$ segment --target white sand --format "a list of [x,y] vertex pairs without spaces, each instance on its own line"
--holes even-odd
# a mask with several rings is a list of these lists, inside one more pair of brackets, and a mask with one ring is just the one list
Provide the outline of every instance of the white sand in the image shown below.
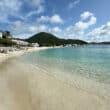
[[110,100],[107,100],[104,98],[76,88],[59,80],[54,77],[48,75],[40,71],[36,70],[30,65],[21,63],[21,62],[14,60],[5,60],[7,61],[0,65],[0,110],[110,110]]
[[53,48],[51,47],[30,47],[30,48],[22,50],[10,52],[6,54],[0,53],[0,62],[2,62],[7,59],[10,58],[19,56],[33,51],[38,51],[44,49]]

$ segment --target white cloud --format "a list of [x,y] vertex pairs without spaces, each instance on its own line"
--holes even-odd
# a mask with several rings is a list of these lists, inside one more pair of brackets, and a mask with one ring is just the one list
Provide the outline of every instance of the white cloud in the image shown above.
[[[28,37],[31,35],[35,34],[39,32],[47,32],[49,30],[47,26],[45,25],[38,25],[25,23],[20,21],[15,21],[17,22],[14,22],[11,28],[12,31],[14,36],[19,37],[20,37],[21,34],[21,37]],[[26,36],[24,36],[24,35],[25,35]]]
[[54,33],[60,33],[62,31],[59,27],[55,27],[51,29],[51,32]]
[[[74,32],[74,35],[79,36],[83,36],[84,33],[86,29],[87,29],[91,26],[95,24],[97,19],[95,18],[97,17],[93,16],[95,15],[89,12],[86,12],[82,13],[80,17],[81,17],[81,20],[74,24],[76,25],[72,26],[69,26],[66,30],[68,33],[71,32],[73,36],[73,34]],[[84,20],[88,20],[89,21],[86,21]],[[88,19],[89,17],[89,20]]]
[[32,16],[37,14],[38,13],[35,9],[34,11],[29,12],[24,19],[27,18],[31,17]]
[[51,28],[53,27],[47,27],[49,26],[42,24],[43,25],[36,24],[38,25],[32,24],[30,24],[19,21],[15,21],[17,22],[14,22],[11,28],[12,31],[14,36],[16,37],[20,37],[20,36],[24,38],[31,36],[34,34],[41,32],[49,32],[56,35],[60,34],[62,31],[59,27],[55,27]]
[[[106,35],[110,35],[110,31],[109,33],[110,27],[110,22],[107,23],[107,24],[93,30],[91,33],[85,34],[85,30],[89,28],[91,26],[95,24],[97,19],[96,18],[94,14],[89,12],[85,12],[80,15],[80,21],[76,22],[72,27],[72,25],[67,27],[63,32],[62,29],[57,26],[52,28],[52,27],[48,25],[49,26],[40,23],[40,22],[53,23],[62,23],[63,21],[60,16],[56,14],[50,17],[48,16],[42,16],[38,19],[39,23],[37,21],[36,23],[34,22],[29,23],[25,22],[18,21],[14,22],[11,29],[12,29],[13,34],[17,36],[18,37],[28,37],[34,34],[41,32],[49,32],[56,35],[57,36],[66,36],[66,38],[67,38],[83,39],[84,41],[84,39],[88,40],[92,39],[92,40],[96,38],[99,39],[99,37],[99,36],[103,34],[103,35],[105,34]],[[97,35],[98,37],[94,37]],[[33,12],[32,14],[34,14]]]
[[29,31],[33,33],[43,32],[48,30],[48,27],[45,25],[39,25],[37,26],[31,26],[29,27]]
[[49,22],[50,20],[51,19],[47,16],[42,16],[36,20],[39,22]]
[[89,42],[94,41],[92,42],[97,42],[110,41],[110,22],[108,22],[105,24],[99,27],[94,29],[90,32],[89,33],[85,33],[85,30],[89,29],[89,27],[95,24],[96,24],[97,19],[94,14],[87,11],[83,13],[82,13],[80,17],[81,18],[80,21],[79,21],[72,26],[67,27],[64,34],[66,36],[69,38],[80,39],[85,40]]
[[66,28],[65,32],[65,36],[68,36],[69,38],[72,37],[70,38],[81,39],[85,39],[85,31],[91,26],[95,24],[96,24],[97,19],[94,15],[94,14],[89,12],[85,12],[81,14],[80,17],[80,21],[76,22],[72,27],[72,25]]
[[[87,22],[82,21],[82,20],[76,23],[75,26],[76,30],[82,31],[89,28],[90,26],[95,24],[97,19],[96,18],[95,16],[91,16],[89,21]],[[86,19],[87,19],[87,18],[86,17]]]
[[39,14],[44,12],[44,7],[43,6],[39,6],[37,10],[30,11],[24,18],[25,19],[27,19],[32,16],[35,15]]
[[76,0],[74,1],[69,3],[68,8],[71,9],[80,3],[80,0]]
[[20,9],[21,3],[19,0],[11,0],[11,2],[8,0],[0,0],[0,8],[1,10],[0,11],[7,11],[5,10],[9,11],[9,9],[12,13],[14,11],[18,11]]
[[45,10],[44,11],[45,6],[44,3],[45,5],[45,0],[25,0],[25,1],[30,7],[34,9],[34,11],[28,12],[30,13],[26,16],[30,16],[29,17],[33,15],[34,14],[38,14],[44,12]]
[[107,22],[106,24],[94,29],[93,31],[89,32],[86,36],[87,38],[93,40],[104,41],[105,39],[105,41],[109,39],[110,41],[110,22]]
[[39,22],[44,22],[57,23],[63,23],[64,22],[62,18],[57,14],[54,14],[54,15],[50,17],[48,16],[42,16],[36,20]]
[[8,17],[10,15],[14,16],[13,15],[15,16],[18,12],[19,14],[20,9],[22,4],[21,1],[17,0],[11,0],[11,2],[8,0],[0,0],[0,22],[9,22]]
[[28,25],[29,24],[26,24],[20,21],[16,21],[16,23],[15,21],[11,27],[11,29],[14,35],[17,35],[27,33],[28,29],[27,31]]
[[[75,26],[76,30],[78,30],[82,31],[89,28],[90,26],[95,24],[97,19],[96,18],[93,13],[87,11],[83,13],[82,13],[80,17],[81,17],[81,20],[75,24]],[[87,20],[87,19],[89,18],[89,20],[88,21],[84,21]]]
[[57,14],[53,15],[50,19],[51,22],[54,23],[63,23],[63,19],[58,15]]
[[[28,17],[30,17],[34,15],[36,15],[40,13],[42,13],[46,10],[44,9],[45,7],[45,0],[21,0],[23,1],[19,0],[10,0],[12,1],[8,0],[0,0],[0,22],[5,23],[11,23],[9,19],[10,15],[11,16],[18,18],[22,20],[26,20],[24,21],[28,20]],[[30,5],[31,10],[30,8],[30,11],[28,13],[22,12],[21,13],[22,9],[22,6],[26,5],[25,6],[27,5],[28,9]]]
[[81,19],[84,20],[92,16],[94,16],[94,14],[88,11],[86,11],[80,15]]

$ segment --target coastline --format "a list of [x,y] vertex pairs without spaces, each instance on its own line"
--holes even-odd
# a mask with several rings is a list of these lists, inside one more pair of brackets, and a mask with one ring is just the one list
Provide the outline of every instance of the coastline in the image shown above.
[[5,54],[6,53],[0,53],[0,63],[1,63],[10,58],[11,58],[23,55],[24,54],[30,53],[30,52],[42,50],[52,48],[54,47],[29,47],[31,48],[26,48],[22,50],[10,52]]
[[[94,93],[93,94],[90,87],[90,91],[86,91],[77,87],[71,83],[70,84],[71,80],[73,79],[68,78],[69,82],[62,77],[63,80],[61,80],[57,77],[54,77],[54,75],[50,75],[51,73],[47,74],[40,68],[29,63],[20,61],[19,58],[13,58],[27,53],[30,52],[37,51],[54,47],[38,47],[36,48],[30,48],[30,49],[26,51],[22,50],[21,51],[13,52],[9,54],[5,54],[7,55],[7,60],[6,60],[2,60],[4,61],[0,66],[0,110],[68,110],[109,110],[110,108],[109,103],[110,105],[110,100],[103,95],[101,96]],[[84,81],[84,79],[77,77],[78,78]],[[74,80],[78,80],[74,77],[73,76]],[[6,59],[6,56],[2,56],[5,58],[3,59]],[[55,48],[59,48],[60,47],[55,47]],[[86,81],[86,83],[90,83],[88,82]]]

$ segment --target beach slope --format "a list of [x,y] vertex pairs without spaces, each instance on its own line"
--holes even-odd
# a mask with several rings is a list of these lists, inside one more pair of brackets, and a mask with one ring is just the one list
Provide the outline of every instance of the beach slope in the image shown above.
[[56,78],[42,72],[36,69],[32,66],[28,64],[24,63],[22,63],[19,61],[15,59],[12,60],[8,59],[0,65],[0,110],[109,110],[110,108],[110,101],[105,99],[102,97],[96,96],[95,94],[91,94],[87,92],[74,87],[61,81]]

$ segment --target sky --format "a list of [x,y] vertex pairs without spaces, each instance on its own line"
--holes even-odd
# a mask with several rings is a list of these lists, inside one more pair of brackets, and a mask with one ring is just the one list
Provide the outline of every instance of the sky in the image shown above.
[[110,16],[109,12],[110,8],[110,0],[0,0],[0,30],[4,30],[2,31],[8,30],[12,33],[14,37],[21,38],[27,38],[37,33],[42,32],[48,32],[53,34],[61,38],[70,39],[79,39],[84,40],[89,42],[90,41],[95,42],[110,41]]

